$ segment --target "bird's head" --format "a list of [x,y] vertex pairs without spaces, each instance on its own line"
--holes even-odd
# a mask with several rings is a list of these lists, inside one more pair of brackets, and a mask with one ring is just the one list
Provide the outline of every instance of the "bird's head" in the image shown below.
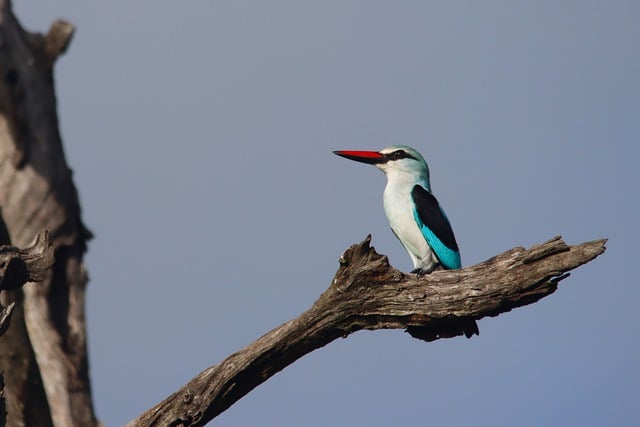
[[426,162],[420,153],[416,150],[410,147],[403,145],[393,145],[378,151],[358,151],[348,150],[334,151],[334,154],[352,160],[373,165],[384,172],[389,179],[396,177],[406,176],[410,176],[417,180],[425,180],[429,183],[429,170]]

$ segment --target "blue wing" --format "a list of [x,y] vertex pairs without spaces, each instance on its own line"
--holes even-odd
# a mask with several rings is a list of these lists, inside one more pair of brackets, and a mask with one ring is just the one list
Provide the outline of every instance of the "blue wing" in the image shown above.
[[439,204],[436,198],[428,191],[420,185],[415,185],[411,193],[414,204],[413,215],[423,235],[439,260],[442,266],[446,269],[456,269],[461,268],[461,261],[458,246],[452,229],[448,219]]

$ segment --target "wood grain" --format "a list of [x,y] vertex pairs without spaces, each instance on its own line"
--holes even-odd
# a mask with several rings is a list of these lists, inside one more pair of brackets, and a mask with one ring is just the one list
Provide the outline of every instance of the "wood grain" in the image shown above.
[[296,318],[279,326],[218,364],[206,369],[179,390],[129,423],[127,427],[160,426],[202,426],[273,375],[306,354],[340,338],[362,329],[406,329],[410,327],[428,327],[436,332],[447,329],[451,321],[496,316],[521,306],[533,303],[555,292],[560,281],[568,277],[568,271],[590,261],[605,251],[606,240],[597,240],[569,247],[558,237],[528,249],[517,247],[476,265],[459,270],[443,270],[421,277],[403,273],[390,267],[387,257],[378,254],[370,245],[370,236],[363,241],[348,248],[339,260],[340,266],[329,287],[309,309]]

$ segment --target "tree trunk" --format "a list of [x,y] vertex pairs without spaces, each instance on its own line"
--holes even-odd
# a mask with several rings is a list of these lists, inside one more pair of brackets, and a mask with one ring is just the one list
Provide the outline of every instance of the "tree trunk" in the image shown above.
[[[53,264],[53,250],[47,233],[42,233],[32,247],[22,251],[8,246],[0,246],[0,323],[0,370],[4,375],[0,377],[0,382],[2,394],[0,402],[0,426],[51,426],[51,420],[47,403],[32,349],[26,332],[20,287],[28,281],[41,281]],[[4,235],[0,239],[0,245],[7,243],[8,236]],[[4,394],[5,383],[11,393]],[[11,414],[8,418],[7,413]]]
[[[90,234],[81,221],[79,202],[71,171],[66,164],[58,127],[53,77],[54,62],[66,49],[73,33],[73,27],[65,21],[56,21],[45,36],[27,32],[22,28],[13,14],[10,0],[0,0],[0,202],[2,217],[12,244],[23,248],[42,230],[49,229],[55,253],[55,262],[40,284],[29,284],[17,292],[14,328],[2,341],[0,351],[4,355],[19,353],[21,361],[12,366],[11,374],[20,372],[18,383],[6,381],[5,394],[9,403],[14,397],[24,405],[26,396],[38,396],[30,399],[28,411],[8,411],[8,425],[96,426],[88,370],[85,319],[85,287],[88,279],[82,261]],[[36,414],[43,416],[38,423],[30,422],[27,417]],[[43,389],[46,400],[40,399]]]

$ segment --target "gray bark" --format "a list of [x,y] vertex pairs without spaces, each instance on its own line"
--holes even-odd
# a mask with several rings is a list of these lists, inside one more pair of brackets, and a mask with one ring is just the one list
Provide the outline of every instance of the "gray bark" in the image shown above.
[[[49,411],[32,350],[28,341],[23,316],[20,287],[28,282],[42,281],[53,264],[53,252],[48,233],[42,232],[32,246],[23,250],[9,246],[0,246],[0,373],[0,386],[0,426],[11,425],[44,426],[51,425]],[[8,239],[6,235],[0,236],[1,244],[6,244]],[[4,393],[5,381],[11,393]]]
[[[0,353],[9,354],[21,347],[23,359],[13,367],[12,371],[22,370],[21,384],[11,382],[5,377],[5,394],[8,400],[13,396],[39,396],[30,401],[28,413],[8,412],[8,425],[46,425],[45,420],[57,427],[96,425],[89,381],[84,310],[87,277],[83,264],[83,257],[90,234],[81,221],[79,203],[71,172],[66,163],[59,133],[53,77],[53,67],[56,60],[67,48],[73,33],[73,27],[65,21],[56,21],[46,35],[31,33],[24,30],[13,14],[10,0],[0,0],[0,202],[2,217],[12,244],[23,248],[42,230],[49,229],[55,254],[55,262],[39,285],[27,285],[16,293],[15,329],[0,343]],[[34,424],[25,417],[34,413],[42,414],[42,420]],[[39,398],[43,389],[46,399]]]

